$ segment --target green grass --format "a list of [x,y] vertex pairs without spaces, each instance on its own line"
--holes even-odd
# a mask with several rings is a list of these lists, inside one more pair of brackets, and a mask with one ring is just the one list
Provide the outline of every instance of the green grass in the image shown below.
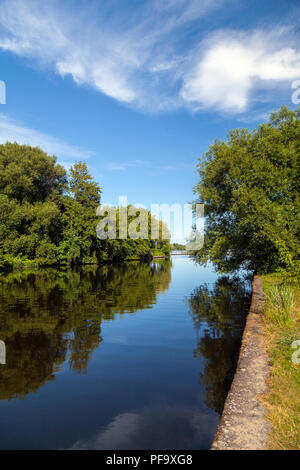
[[266,302],[265,315],[266,319],[275,324],[280,325],[289,325],[291,318],[291,311],[294,301],[295,296],[294,293],[294,287],[287,285],[273,284],[275,285],[270,286],[266,293]]
[[166,255],[162,250],[156,249],[152,249],[151,252],[153,257],[159,256],[161,257],[165,257]]
[[300,364],[293,363],[292,355],[295,350],[291,347],[293,342],[300,339],[300,298],[298,285],[278,275],[263,276],[263,285],[266,298],[264,309],[264,317],[267,345],[271,363],[271,376],[269,382],[269,391],[263,400],[268,412],[268,416],[271,426],[271,432],[269,444],[269,448],[287,450],[300,449]]

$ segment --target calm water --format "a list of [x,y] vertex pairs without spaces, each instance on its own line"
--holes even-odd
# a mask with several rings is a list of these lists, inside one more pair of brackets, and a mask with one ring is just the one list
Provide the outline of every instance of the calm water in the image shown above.
[[30,272],[13,273],[0,277],[0,339],[6,344],[6,364],[0,365],[0,448],[5,449],[37,449],[56,448],[111,449],[208,449],[215,433],[226,395],[231,382],[246,312],[249,306],[248,285],[235,278],[218,277],[212,269],[198,267],[185,256],[174,256],[171,262],[159,262],[150,264],[130,263],[117,267],[92,268],[68,271],[50,269]]

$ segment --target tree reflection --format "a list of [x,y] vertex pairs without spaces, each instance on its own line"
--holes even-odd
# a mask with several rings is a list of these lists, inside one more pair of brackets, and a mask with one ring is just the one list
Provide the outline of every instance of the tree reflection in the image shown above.
[[231,384],[236,365],[246,316],[250,303],[250,295],[247,282],[238,278],[220,277],[212,289],[205,285],[200,286],[193,291],[188,300],[194,326],[197,331],[198,343],[194,353],[194,357],[205,359],[204,371],[200,374],[200,382],[205,388],[205,404],[221,415],[227,394]]
[[100,269],[92,267],[79,270],[58,271],[53,269],[15,272],[0,277],[0,338],[6,344],[6,365],[0,368],[0,399],[23,398],[29,393],[37,391],[47,381],[55,379],[55,373],[61,369],[63,363],[67,360],[71,368],[78,373],[85,373],[93,352],[101,342],[101,323],[105,320],[112,320],[118,315],[122,315],[152,306],[157,301],[157,294],[166,290],[171,280],[171,262],[164,262],[146,264],[133,262],[120,266],[105,266]]

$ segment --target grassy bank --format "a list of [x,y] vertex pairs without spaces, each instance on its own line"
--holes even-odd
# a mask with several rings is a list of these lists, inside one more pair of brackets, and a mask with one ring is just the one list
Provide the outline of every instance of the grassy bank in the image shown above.
[[169,254],[163,251],[164,250],[157,249],[152,249],[151,252],[152,257],[155,258],[164,258]]
[[[300,449],[300,345],[292,347],[293,343],[300,339],[300,302],[299,285],[285,280],[283,276],[274,274],[263,276],[263,286],[266,297],[264,312],[264,321],[266,329],[266,336],[268,349],[271,361],[271,375],[269,383],[269,391],[263,400],[268,412],[268,418],[271,424],[271,431],[269,449],[283,449],[287,450]],[[294,352],[294,361],[291,359]],[[299,364],[294,363],[299,360]]]

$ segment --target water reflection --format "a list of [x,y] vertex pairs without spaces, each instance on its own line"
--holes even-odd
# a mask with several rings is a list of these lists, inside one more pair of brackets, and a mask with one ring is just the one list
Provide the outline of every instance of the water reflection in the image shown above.
[[71,450],[111,450],[116,449],[120,450],[135,449],[186,449],[205,448],[209,447],[210,441],[207,436],[213,433],[215,428],[214,424],[208,420],[205,411],[201,411],[196,407],[174,407],[164,404],[134,411],[123,413],[115,417],[107,427],[89,440],[79,440],[72,446]]
[[221,414],[228,391],[230,387],[237,362],[243,328],[250,303],[249,281],[246,279],[222,277],[217,280],[212,289],[206,284],[199,286],[193,291],[188,300],[193,321],[198,336],[197,347],[194,351],[194,357],[206,360],[204,370],[200,375],[200,383],[204,385],[206,391],[205,398],[206,405]]
[[0,338],[6,345],[6,365],[0,368],[0,399],[24,398],[29,392],[35,392],[45,383],[54,379],[56,374],[61,368],[63,363],[67,360],[71,368],[80,374],[85,373],[92,354],[102,341],[101,332],[101,323],[105,320],[113,320],[115,316],[135,312],[140,309],[149,308],[156,302],[158,293],[166,291],[171,280],[171,265],[169,261],[149,264],[131,263],[117,267],[106,266],[98,270],[92,267],[76,271],[59,271],[51,269],[36,271],[26,271],[10,273],[0,277]]
[[[0,447],[4,448],[143,449],[208,449],[212,441],[231,379],[239,347],[245,313],[248,309],[249,297],[245,284],[236,278],[218,278],[213,270],[199,268],[187,258],[173,259],[173,266],[168,262],[156,262],[151,264],[131,263],[115,267],[106,266],[99,270],[92,268],[68,271],[49,269],[45,270],[16,272],[0,278],[0,340],[5,344],[6,364],[0,364],[0,398],[1,418],[4,423]],[[195,331],[197,336],[197,344],[195,348]]]

